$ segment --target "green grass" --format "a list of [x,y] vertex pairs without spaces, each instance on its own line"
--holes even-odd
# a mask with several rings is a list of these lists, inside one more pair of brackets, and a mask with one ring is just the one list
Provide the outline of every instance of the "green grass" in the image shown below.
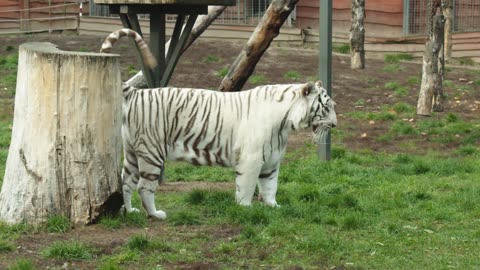
[[301,76],[300,76],[299,72],[295,71],[288,71],[283,75],[284,79],[289,80],[297,81],[300,80]]
[[461,66],[462,65],[469,66],[473,66],[475,65],[475,61],[473,59],[469,58],[465,58],[467,57],[463,58],[458,59],[458,60]]
[[135,65],[131,64],[130,63],[127,67],[127,72],[129,76],[132,76],[138,73],[138,70]]
[[252,75],[248,80],[251,84],[256,85],[264,84],[266,82],[266,78],[262,75],[258,75],[259,74],[255,75]]
[[63,242],[55,242],[49,246],[42,250],[42,256],[49,258],[53,258],[71,260],[89,260],[94,257],[92,248],[83,243],[76,241],[65,241]]
[[47,233],[48,232],[55,233],[63,233],[69,230],[70,228],[70,222],[66,217],[62,216],[55,215],[48,218],[46,224],[45,224]]
[[17,261],[16,262],[8,267],[7,270],[33,270],[38,268],[35,268],[33,263],[30,260],[26,259],[22,259]]
[[[129,213],[122,213],[118,215],[114,216],[108,215],[100,217],[99,224],[107,230],[116,230],[124,227],[139,228],[144,228],[147,224],[147,218],[145,213],[141,212],[133,212]],[[138,194],[135,194],[134,199],[134,203],[139,204]]]
[[385,63],[391,64],[401,62],[399,61],[406,60],[412,60],[413,58],[414,57],[410,54],[406,53],[399,53],[397,54],[385,54],[384,59]]
[[346,43],[344,44],[334,44],[332,49],[333,51],[334,52],[342,54],[348,54],[350,51],[350,45]]
[[6,240],[0,239],[0,254],[3,253],[7,253],[15,250],[15,248],[11,242]]
[[384,66],[383,71],[391,73],[396,72],[401,70],[401,67],[399,63],[391,63],[393,64],[388,64]]
[[216,56],[210,55],[207,56],[203,58],[202,57],[202,62],[207,63],[216,63],[220,61],[220,58]]
[[229,68],[227,67],[225,67],[221,69],[216,72],[216,75],[222,78],[226,76],[228,74]]

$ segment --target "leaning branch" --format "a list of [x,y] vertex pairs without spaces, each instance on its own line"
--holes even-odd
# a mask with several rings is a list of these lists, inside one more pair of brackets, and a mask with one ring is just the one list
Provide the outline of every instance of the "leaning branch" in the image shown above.
[[279,33],[281,27],[294,8],[298,0],[273,0],[254,32],[241,52],[230,67],[229,71],[222,81],[218,89],[221,91],[240,91],[253,72],[258,62],[273,40]]

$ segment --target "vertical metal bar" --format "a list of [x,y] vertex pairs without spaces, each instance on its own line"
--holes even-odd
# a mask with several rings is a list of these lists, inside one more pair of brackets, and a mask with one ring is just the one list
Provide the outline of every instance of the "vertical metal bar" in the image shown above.
[[129,19],[131,28],[143,37],[143,34],[139,23],[137,14],[130,14],[132,13],[128,14],[127,15]]
[[182,50],[186,42],[195,22],[197,18],[197,15],[190,15],[186,24],[183,30],[178,43],[176,47],[175,47],[170,60],[163,74],[160,84],[161,88],[167,85],[169,81],[180,56]]
[[404,0],[403,3],[404,4],[403,11],[403,31],[404,35],[410,34],[409,27],[410,7],[409,9],[410,0]]
[[[320,9],[319,13],[320,17],[319,38],[319,77],[323,82],[324,87],[326,88],[329,95],[332,96],[331,88],[332,72],[331,74],[332,60],[332,0],[320,0]],[[331,136],[329,131],[326,137],[319,144],[317,152],[319,158],[323,160],[330,160],[331,156]]]
[[158,65],[153,72],[154,85],[148,87],[159,87],[161,78],[165,71],[165,36],[165,14],[155,13],[150,13],[150,47],[153,54],[157,58]]
[[171,58],[174,50],[177,46],[180,35],[182,31],[182,29],[185,19],[185,15],[179,14],[176,19],[176,23],[171,37],[168,51],[166,59],[166,63],[167,65]]

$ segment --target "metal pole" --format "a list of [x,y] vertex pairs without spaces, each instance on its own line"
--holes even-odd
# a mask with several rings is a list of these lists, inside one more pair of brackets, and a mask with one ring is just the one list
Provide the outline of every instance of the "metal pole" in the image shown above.
[[[320,0],[320,9],[319,14],[320,16],[319,36],[319,79],[323,81],[323,85],[327,90],[329,95],[332,96],[331,90],[332,72],[331,74],[332,62],[332,0]],[[317,152],[319,159],[326,160],[330,160],[331,156],[331,136],[329,131],[323,140],[324,141],[320,141]]]

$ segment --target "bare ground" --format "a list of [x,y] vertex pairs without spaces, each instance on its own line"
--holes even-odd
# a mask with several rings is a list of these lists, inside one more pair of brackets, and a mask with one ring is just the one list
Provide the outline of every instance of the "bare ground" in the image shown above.
[[[341,144],[349,150],[366,149],[370,151],[389,152],[405,151],[402,147],[403,143],[414,141],[419,147],[406,151],[424,153],[432,149],[452,150],[459,146],[454,143],[439,145],[426,136],[403,136],[391,141],[380,141],[375,139],[390,129],[391,121],[376,121],[372,123],[347,117],[346,113],[357,111],[378,112],[383,105],[392,105],[398,102],[405,102],[415,107],[419,84],[408,84],[408,79],[413,76],[420,77],[421,67],[418,63],[401,63],[401,69],[395,72],[386,72],[382,69],[386,65],[382,59],[367,59],[367,68],[363,70],[351,70],[348,56],[333,55],[333,96],[337,103],[338,129],[348,135],[341,141],[333,138],[333,144]],[[40,233],[21,237],[16,243],[18,247],[14,253],[0,254],[0,268],[4,268],[17,258],[26,257],[32,259],[37,266],[44,268],[61,267],[68,269],[95,269],[95,262],[71,262],[67,264],[62,260],[45,260],[39,254],[39,250],[56,240],[76,239],[89,243],[99,249],[101,254],[111,254],[124,243],[130,236],[144,231],[153,236],[166,234],[163,223],[151,220],[147,229],[123,229],[112,232],[95,225],[75,229],[67,233],[61,234]],[[185,54],[181,59],[170,83],[171,86],[216,89],[222,78],[215,73],[219,70],[230,65],[240,51],[243,44],[220,41],[197,41]],[[297,71],[300,77],[297,83],[315,79],[318,72],[318,51],[299,48],[281,48],[274,45],[266,53],[256,68],[255,74],[264,76],[265,80],[262,84],[291,83],[292,79],[285,78],[286,71]],[[446,87],[446,92],[449,97],[446,106],[446,112],[453,112],[462,119],[466,120],[478,117],[480,102],[480,87],[468,83],[480,79],[480,72],[473,70],[456,68],[445,75],[458,86],[468,85],[474,90],[460,91]],[[50,41],[64,50],[89,51],[98,51],[102,42],[103,37],[87,36],[37,35],[33,36],[0,36],[1,51],[7,46],[17,47],[22,43],[32,41]],[[234,227],[208,226],[177,227],[167,234],[187,239],[193,234],[205,234],[220,238],[227,238],[237,234],[239,229]],[[193,188],[208,189],[226,189],[233,190],[233,183],[177,182],[167,182],[160,188],[165,192],[184,192]],[[132,65],[138,67],[133,51],[125,39],[116,44],[116,52],[121,54],[122,76],[126,80]],[[165,265],[169,269],[218,269],[219,265],[197,262],[181,264]],[[305,131],[296,134],[290,138],[289,151],[302,147],[310,140],[310,131]],[[384,85],[389,82],[396,82],[408,88],[409,94],[404,97],[396,97],[392,91],[385,90]],[[419,118],[405,119],[413,126]],[[444,117],[445,113],[438,113],[433,117],[440,118]],[[207,258],[209,254],[207,247],[202,252]],[[248,82],[244,90],[254,86]],[[9,103],[1,105],[12,107]]]

